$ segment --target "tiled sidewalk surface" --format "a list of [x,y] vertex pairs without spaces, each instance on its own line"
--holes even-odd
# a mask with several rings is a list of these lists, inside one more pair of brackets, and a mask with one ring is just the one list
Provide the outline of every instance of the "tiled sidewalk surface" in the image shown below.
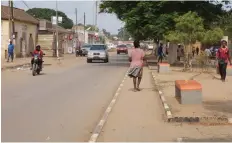
[[[157,83],[158,87],[165,99],[170,109],[173,118],[177,118],[180,117],[180,120],[184,120],[184,117],[190,117],[194,118],[199,117],[201,122],[214,123],[226,123],[231,122],[232,114],[232,92],[231,88],[232,82],[232,77],[227,76],[227,81],[224,83],[220,81],[218,75],[214,74],[208,74],[202,73],[202,74],[191,72],[193,73],[179,72],[175,71],[171,71],[167,74],[158,74],[156,70],[153,70],[153,74]],[[179,103],[175,97],[175,86],[174,84],[175,80],[188,80],[193,79],[197,81],[202,84],[202,89],[203,103],[199,105],[183,105]]]

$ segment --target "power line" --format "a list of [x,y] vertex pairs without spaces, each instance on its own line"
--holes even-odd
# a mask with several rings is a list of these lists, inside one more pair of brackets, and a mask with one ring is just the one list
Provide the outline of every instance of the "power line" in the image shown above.
[[27,3],[23,0],[22,1],[27,8],[30,9],[30,8]]

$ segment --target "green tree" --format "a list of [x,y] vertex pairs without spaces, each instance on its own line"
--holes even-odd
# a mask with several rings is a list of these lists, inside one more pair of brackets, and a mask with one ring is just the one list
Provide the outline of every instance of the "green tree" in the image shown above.
[[[51,21],[51,17],[54,16],[56,16],[56,11],[52,9],[46,8],[33,8],[26,11],[26,12],[31,15],[37,18],[41,19],[45,19],[49,21]],[[71,29],[73,26],[73,21],[69,18],[68,18],[66,14],[60,11],[58,11],[58,16],[60,16],[64,19],[62,19],[62,23],[59,23],[59,27],[60,26],[66,29]]]
[[126,28],[122,27],[123,28],[118,29],[118,33],[117,38],[118,36],[120,40],[128,41],[130,37],[130,35],[127,31]]
[[88,24],[85,26],[85,29],[91,28],[88,30],[91,31],[99,32],[99,28],[94,26],[95,25]]
[[222,16],[225,12],[222,8],[222,4],[218,2],[218,3],[214,4],[209,1],[119,1],[103,1],[100,5],[100,12],[111,13],[115,13],[119,19],[125,22],[125,27],[134,39],[142,40],[151,39],[158,41],[163,38],[163,34],[170,30],[174,28],[174,18],[185,13],[189,11],[194,11],[205,20],[203,22],[205,28],[209,29],[211,24],[212,23],[219,20],[218,16]]
[[217,26],[220,26],[223,30],[226,36],[232,37],[232,8],[229,12],[224,15],[220,17],[219,25]]
[[106,29],[104,29],[102,30],[104,35],[109,38],[111,37],[111,33],[109,31],[108,33]]
[[222,30],[220,28],[216,28],[211,30],[205,30],[202,18],[198,16],[196,12],[191,12],[191,11],[187,13],[174,19],[175,23],[175,30],[167,32],[169,33],[165,35],[164,34],[165,39],[171,42],[175,43],[179,43],[183,45],[184,45],[185,56],[184,65],[184,70],[187,70],[191,68],[190,55],[192,47],[193,44],[197,42],[195,41],[200,41],[205,43],[209,43],[212,44],[220,40],[221,37],[222,39],[223,34]]

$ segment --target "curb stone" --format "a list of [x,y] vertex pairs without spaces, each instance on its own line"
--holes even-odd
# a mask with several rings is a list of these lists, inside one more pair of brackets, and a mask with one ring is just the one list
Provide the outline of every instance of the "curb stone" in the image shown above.
[[[155,72],[151,72],[152,76],[153,79],[162,103],[163,107],[165,111],[166,117],[168,122],[178,122],[195,123],[199,123],[209,125],[232,125],[232,118],[224,117],[220,117],[214,116],[216,117],[195,117],[197,116],[191,117],[174,117],[171,111],[171,109],[167,103],[167,102],[164,96],[162,91],[159,89],[158,88],[156,77],[154,73]],[[148,64],[148,67],[151,71],[151,68]]]
[[107,120],[109,115],[113,108],[115,104],[120,93],[121,89],[122,88],[125,81],[126,79],[127,81],[127,74],[129,70],[128,69],[122,81],[119,85],[118,89],[117,90],[113,97],[113,98],[108,106],[105,111],[99,122],[95,128],[88,142],[94,142],[92,143],[96,142],[99,136],[102,131],[103,127]]
[[19,67],[26,66],[30,65],[32,63],[28,63],[27,61],[27,63],[15,65],[12,66],[2,67],[1,70],[4,71],[8,69],[14,69]]
[[[166,100],[164,96],[162,91],[158,89],[157,90],[158,94],[162,102],[163,108],[164,108],[168,123],[169,122],[170,122],[173,117],[172,118],[172,113],[170,108],[168,104],[167,105]],[[152,76],[155,82],[155,86],[158,87],[157,85],[156,78],[153,72],[152,71]]]

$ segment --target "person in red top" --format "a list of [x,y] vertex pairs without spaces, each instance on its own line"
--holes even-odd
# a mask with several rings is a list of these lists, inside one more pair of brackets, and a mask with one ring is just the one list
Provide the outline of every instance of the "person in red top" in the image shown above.
[[227,41],[223,40],[221,42],[221,46],[218,50],[216,55],[218,62],[219,71],[221,78],[221,79],[224,83],[226,78],[226,74],[227,66],[228,63],[229,61],[231,66],[231,62],[229,50],[227,46]]
[[35,50],[34,50],[32,54],[31,65],[31,70],[34,62],[34,55],[38,55],[39,63],[39,65],[42,71],[43,56],[44,54],[42,50],[41,49],[40,45],[37,45]]

